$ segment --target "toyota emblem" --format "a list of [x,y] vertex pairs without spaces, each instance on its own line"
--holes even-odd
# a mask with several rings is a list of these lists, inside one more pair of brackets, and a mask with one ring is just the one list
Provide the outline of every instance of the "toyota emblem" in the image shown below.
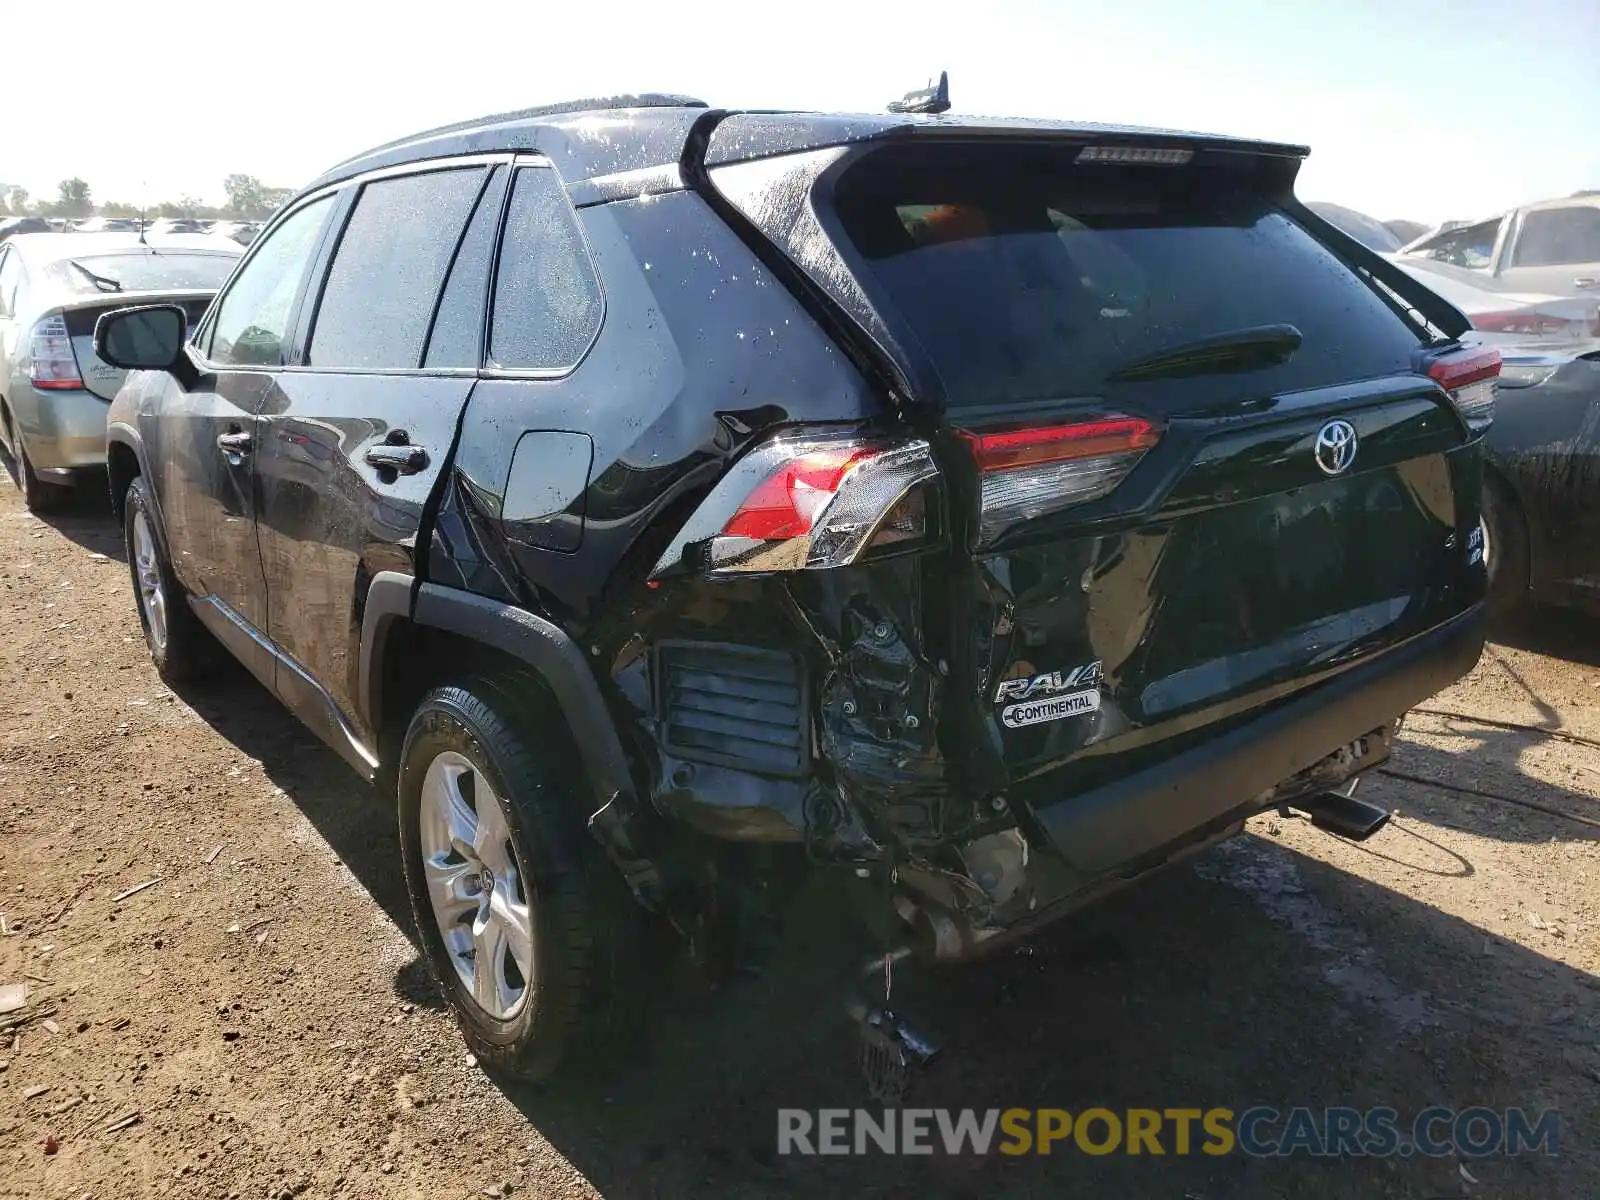
[[1333,420],[1323,425],[1316,436],[1314,454],[1318,467],[1328,476],[1343,474],[1353,464],[1358,448],[1358,438],[1354,427],[1346,420]]

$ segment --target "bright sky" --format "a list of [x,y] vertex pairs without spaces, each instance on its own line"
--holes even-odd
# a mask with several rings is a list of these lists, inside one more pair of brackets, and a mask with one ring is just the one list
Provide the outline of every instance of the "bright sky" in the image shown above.
[[81,174],[97,199],[148,203],[188,193],[220,204],[224,175],[247,172],[274,186],[298,186],[334,162],[384,140],[464,117],[579,96],[641,90],[687,92],[717,105],[871,111],[947,68],[956,111],[1176,126],[1307,143],[1314,150],[1300,177],[1300,197],[1342,203],[1378,218],[1432,221],[1489,214],[1506,206],[1600,186],[1600,0],[989,0],[879,4],[858,0],[553,3],[549,0],[481,0],[459,4],[330,0],[208,0],[172,8],[75,0],[64,9],[18,0],[4,23],[5,134],[0,140],[0,180],[53,199],[59,179]]

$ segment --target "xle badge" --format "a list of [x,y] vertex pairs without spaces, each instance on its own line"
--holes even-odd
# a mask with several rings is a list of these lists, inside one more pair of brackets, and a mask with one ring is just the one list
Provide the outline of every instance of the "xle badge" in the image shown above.
[[1103,673],[1102,662],[1097,660],[1065,672],[1057,671],[1001,681],[996,689],[995,701],[1004,705],[999,718],[1007,728],[1020,728],[1086,714],[1100,709],[1101,698],[1099,689]]

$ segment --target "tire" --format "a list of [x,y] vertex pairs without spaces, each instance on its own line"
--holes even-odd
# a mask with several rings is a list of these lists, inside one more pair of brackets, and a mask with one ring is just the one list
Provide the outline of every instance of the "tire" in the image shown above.
[[163,680],[172,685],[202,676],[215,664],[217,644],[190,608],[156,533],[149,492],[141,476],[130,482],[124,501],[124,528],[126,552],[138,613],[152,660]]
[[1483,524],[1485,536],[1485,562],[1488,575],[1488,609],[1492,617],[1503,617],[1512,614],[1527,602],[1530,582],[1526,526],[1520,509],[1507,488],[1492,477],[1485,477],[1483,491]]
[[[571,797],[522,731],[531,721],[513,697],[523,690],[508,682],[481,678],[464,686],[439,687],[425,696],[409,724],[401,750],[397,794],[405,877],[418,933],[432,972],[479,1062],[492,1071],[527,1080],[544,1080],[575,1058],[591,1056],[615,1030],[624,1009],[620,980],[628,963],[635,917],[607,865],[598,863]],[[486,975],[478,967],[486,951],[495,964]]]
[[43,513],[53,510],[57,505],[65,489],[47,483],[40,479],[27,455],[18,430],[8,410],[0,410],[0,418],[6,422],[7,439],[11,448],[14,466],[14,481],[21,495],[25,508],[32,513]]

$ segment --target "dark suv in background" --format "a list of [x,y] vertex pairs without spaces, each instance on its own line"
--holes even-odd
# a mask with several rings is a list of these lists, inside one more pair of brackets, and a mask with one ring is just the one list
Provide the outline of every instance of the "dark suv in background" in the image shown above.
[[[342,163],[306,188],[268,227],[191,337],[180,308],[148,306],[101,319],[96,351],[135,369],[109,414],[110,470],[153,658],[169,680],[191,675],[220,641],[358,771],[397,793],[406,873],[422,941],[475,1051],[492,1067],[544,1075],[626,994],[634,926],[653,919],[703,938],[738,895],[833,870],[902,922],[907,946],[952,961],[1001,945],[1117,884],[1232,834],[1264,807],[1294,803],[1357,835],[1383,820],[1345,786],[1386,757],[1395,719],[1470,669],[1481,649],[1480,449],[1498,358],[1460,347],[1461,314],[1301,206],[1292,193],[1302,147],[1119,127],[920,116],[729,112],[657,96],[503,114],[418,135]],[[867,1020],[910,1055],[927,1048],[878,1010]]]

